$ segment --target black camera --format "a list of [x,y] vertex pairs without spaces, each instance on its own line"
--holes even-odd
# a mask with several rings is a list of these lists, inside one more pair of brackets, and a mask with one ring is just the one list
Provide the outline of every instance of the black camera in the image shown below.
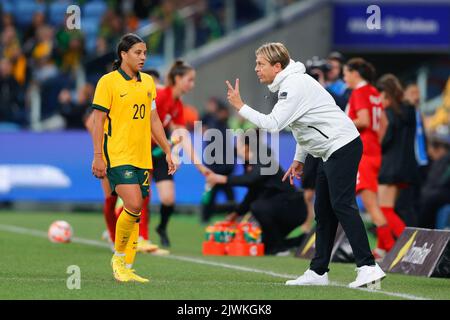
[[330,65],[327,61],[326,59],[320,59],[319,57],[315,56],[311,59],[307,60],[305,64],[307,73],[318,81],[321,75],[323,75],[324,80],[326,77],[327,72],[331,70],[331,66]]

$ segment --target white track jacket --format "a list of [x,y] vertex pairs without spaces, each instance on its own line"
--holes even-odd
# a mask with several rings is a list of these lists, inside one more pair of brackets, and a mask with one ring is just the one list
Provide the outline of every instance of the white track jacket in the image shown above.
[[327,161],[331,154],[358,137],[359,133],[352,121],[336,104],[331,95],[313,78],[305,73],[305,67],[302,63],[291,60],[288,66],[279,73],[268,87],[271,92],[278,92],[278,101],[269,115],[263,114],[246,105],[239,110],[240,114],[258,127],[273,132],[278,132],[289,126],[297,143],[294,160],[304,163],[308,153],[317,158]]

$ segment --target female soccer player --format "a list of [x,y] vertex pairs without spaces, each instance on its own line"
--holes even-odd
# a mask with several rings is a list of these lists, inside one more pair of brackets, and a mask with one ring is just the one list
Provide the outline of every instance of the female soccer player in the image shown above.
[[[183,135],[183,130],[174,131],[177,129],[186,129],[183,113],[184,106],[181,97],[192,90],[195,84],[195,69],[181,60],[177,60],[171,67],[167,76],[167,86],[157,88],[156,108],[161,121],[168,137],[174,132],[173,140],[179,141],[184,150],[186,151],[197,168],[203,175],[207,175],[210,171],[201,162],[196,155],[190,142],[189,137]],[[153,177],[156,183],[159,198],[161,202],[161,206],[160,210],[161,218],[160,222],[156,230],[160,237],[162,247],[170,247],[170,242],[167,232],[167,227],[171,216],[174,211],[175,191],[173,176],[168,173],[167,163],[164,159],[163,154],[157,146],[154,146],[152,151],[154,164]],[[148,213],[144,210],[140,226],[142,231],[141,235],[146,241],[148,238]]]
[[348,87],[353,90],[349,100],[349,105],[347,111],[348,115],[353,121],[360,133],[363,144],[363,155],[358,170],[356,192],[360,195],[364,205],[376,227],[377,237],[377,245],[373,252],[376,258],[381,260],[387,252],[394,246],[395,242],[392,232],[384,215],[379,206],[377,194],[378,190],[378,177],[381,164],[381,146],[380,142],[386,127],[385,117],[382,106],[379,92],[371,83],[374,79],[375,75],[375,71],[372,65],[361,58],[353,58],[346,63],[344,67],[344,79]]
[[399,216],[395,213],[394,208],[400,189],[407,187],[415,182],[419,173],[415,153],[416,115],[414,106],[409,105],[403,101],[403,89],[398,79],[393,74],[387,74],[378,79],[377,86],[381,94],[381,99],[388,121],[388,126],[382,144],[382,162],[379,177],[379,199],[381,208],[390,226],[394,236],[398,238],[405,228],[405,224]]
[[[123,209],[123,206],[116,208],[118,198],[117,194],[112,194],[111,187],[108,178],[104,177],[101,181],[101,185],[104,196],[103,214],[104,216],[107,228],[107,239],[112,244],[112,248],[114,248],[116,224],[117,222],[117,217],[116,213],[120,213]],[[157,255],[164,255],[168,253],[149,241],[148,232],[147,232],[146,241],[141,235],[141,227],[139,230],[140,234],[137,246],[137,252],[151,253]],[[85,125],[92,137],[94,118],[92,111],[85,119]],[[149,195],[143,199],[141,219],[144,217],[148,216]]]
[[[103,214],[104,216],[107,228],[107,235],[103,234],[102,237],[104,240],[108,240],[114,251],[115,233],[117,220],[117,216],[123,209],[123,205],[118,207],[116,206],[118,198],[117,194],[112,194],[111,187],[108,178],[104,177],[101,181],[101,185],[104,196]],[[142,226],[139,227],[139,236],[137,246],[137,252],[150,253],[154,255],[166,255],[170,253],[167,250],[161,249],[156,245],[150,242],[149,239],[147,221],[143,226],[147,226],[144,231]],[[143,224],[144,218],[149,217],[149,205],[150,197],[146,196],[143,200],[140,225]],[[92,111],[85,119],[85,125],[92,137],[93,124],[94,120]],[[157,80],[152,76],[156,85],[157,85]],[[146,71],[141,71],[150,75],[152,74]],[[108,239],[105,238],[106,235]]]
[[342,225],[352,247],[358,269],[357,279],[348,286],[353,287],[361,287],[383,279],[386,275],[375,262],[371,253],[366,232],[356,204],[355,193],[356,175],[362,152],[362,144],[357,130],[352,122],[337,105],[329,93],[315,80],[305,73],[305,67],[302,63],[291,60],[287,49],[282,43],[267,43],[256,50],[256,65],[255,70],[260,82],[268,85],[270,91],[278,93],[278,101],[270,114],[265,115],[244,104],[240,96],[238,78],[233,88],[227,80],[228,100],[239,112],[242,116],[261,128],[272,131],[279,131],[289,126],[297,143],[294,161],[282,179],[289,177],[292,185],[294,178],[300,178],[307,153],[322,159],[317,174],[315,211],[317,224],[315,257],[311,261],[310,269],[297,279],[287,281],[286,285],[329,285],[328,268],[338,223]]
[[166,155],[166,160],[168,164],[168,174],[172,175],[177,170],[171,159],[169,144],[155,108],[156,89],[152,78],[148,75],[138,72],[143,68],[146,57],[146,46],[144,40],[133,34],[127,34],[121,38],[117,48],[118,60],[115,61],[113,71],[103,76],[97,84],[93,102],[94,123],[93,130],[94,157],[92,165],[93,175],[101,179],[107,176],[110,183],[112,192],[118,194],[124,202],[124,208],[117,220],[115,242],[115,252],[111,261],[114,276],[117,281],[124,282],[132,281],[141,282],[149,281],[135,274],[134,270],[126,268],[127,264],[132,265],[135,257],[141,211],[143,199],[149,192],[150,175],[149,171],[152,167],[152,163],[150,145],[152,137],[161,147]]

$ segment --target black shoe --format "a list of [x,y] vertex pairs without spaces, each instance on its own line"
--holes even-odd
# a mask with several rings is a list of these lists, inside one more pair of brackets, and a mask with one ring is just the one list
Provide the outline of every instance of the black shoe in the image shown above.
[[170,242],[168,237],[167,232],[166,230],[160,227],[156,228],[156,230],[160,238],[161,246],[167,248],[171,247],[170,246]]

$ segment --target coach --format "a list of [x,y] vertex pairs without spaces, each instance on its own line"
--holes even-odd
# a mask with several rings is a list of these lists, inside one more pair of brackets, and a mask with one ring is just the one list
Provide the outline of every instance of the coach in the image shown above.
[[316,234],[316,250],[309,269],[301,276],[294,280],[287,281],[286,285],[329,285],[328,268],[338,223],[342,225],[351,245],[357,265],[357,276],[355,281],[349,284],[350,287],[362,287],[383,279],[386,275],[375,262],[371,253],[366,232],[356,204],[355,193],[358,165],[362,154],[362,143],[357,130],[353,123],[337,105],[329,93],[315,80],[305,73],[305,67],[302,63],[291,60],[287,49],[282,43],[267,43],[256,50],[256,73],[261,83],[267,84],[271,92],[278,92],[278,101],[270,114],[266,115],[255,110],[242,101],[239,90],[239,79],[236,79],[235,88],[226,80],[228,101],[240,114],[260,128],[274,132],[282,130],[289,126],[297,143],[295,158],[282,180],[289,178],[292,185],[294,177],[299,180],[307,153],[322,160],[319,166],[317,175],[315,208],[317,225]]

